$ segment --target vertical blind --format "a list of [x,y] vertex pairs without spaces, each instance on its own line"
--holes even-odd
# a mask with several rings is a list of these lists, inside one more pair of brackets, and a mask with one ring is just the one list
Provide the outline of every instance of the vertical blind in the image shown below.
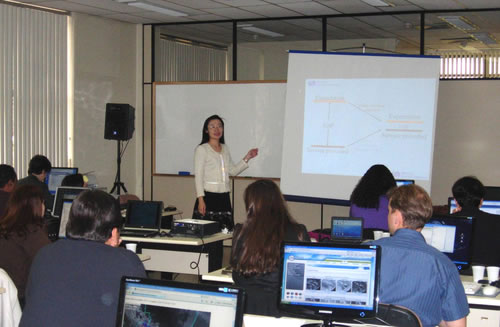
[[158,74],[155,78],[156,81],[223,81],[227,79],[227,49],[223,49],[180,42],[169,39],[161,38],[159,44],[160,49],[159,68]]
[[8,5],[0,4],[0,162],[15,166],[19,178],[26,175],[30,158],[38,153],[48,157],[53,166],[68,166],[68,129],[67,76],[68,58],[67,54],[68,42],[68,16],[37,10]]
[[459,52],[441,53],[441,79],[459,79],[482,78],[500,78],[500,52],[496,51],[489,51],[487,52]]

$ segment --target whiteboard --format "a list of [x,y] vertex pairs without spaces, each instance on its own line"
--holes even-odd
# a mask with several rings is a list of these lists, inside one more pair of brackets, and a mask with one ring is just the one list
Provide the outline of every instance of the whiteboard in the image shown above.
[[286,82],[229,82],[227,83],[154,83],[154,90],[154,150],[154,174],[177,174],[181,171],[187,171],[194,175],[194,149],[201,141],[203,124],[206,118],[214,114],[221,116],[225,124],[225,140],[235,164],[242,159],[251,148],[258,147],[259,155],[249,162],[250,167],[239,176],[280,178],[283,137],[283,128],[286,86]]

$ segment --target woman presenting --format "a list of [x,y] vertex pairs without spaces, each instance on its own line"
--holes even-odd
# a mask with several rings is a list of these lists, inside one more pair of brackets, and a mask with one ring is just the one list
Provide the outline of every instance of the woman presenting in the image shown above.
[[203,216],[208,212],[231,212],[230,191],[230,181],[229,176],[236,176],[248,167],[248,161],[258,155],[258,148],[250,149],[246,155],[240,162],[235,165],[232,160],[228,148],[225,144],[224,135],[224,123],[221,117],[217,115],[212,115],[205,120],[202,131],[202,140],[195,150],[194,162],[195,172],[195,182],[197,198],[194,209]]

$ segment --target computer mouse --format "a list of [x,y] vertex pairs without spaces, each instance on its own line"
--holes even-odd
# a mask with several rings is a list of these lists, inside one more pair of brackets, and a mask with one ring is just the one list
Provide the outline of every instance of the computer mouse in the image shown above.
[[482,290],[483,294],[489,296],[495,295],[498,291],[499,289],[497,287],[491,286],[485,286]]

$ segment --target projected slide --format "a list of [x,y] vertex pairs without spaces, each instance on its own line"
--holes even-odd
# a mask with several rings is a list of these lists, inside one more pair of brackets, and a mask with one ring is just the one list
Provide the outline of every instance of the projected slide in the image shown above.
[[305,79],[305,90],[302,163],[302,174],[315,174],[353,176],[362,176],[367,169],[366,158],[373,162],[383,162],[388,165],[396,178],[426,180],[430,179],[431,167],[427,164],[414,165],[416,161],[426,163],[432,159],[433,126],[436,84],[436,78],[352,78],[350,79]]

